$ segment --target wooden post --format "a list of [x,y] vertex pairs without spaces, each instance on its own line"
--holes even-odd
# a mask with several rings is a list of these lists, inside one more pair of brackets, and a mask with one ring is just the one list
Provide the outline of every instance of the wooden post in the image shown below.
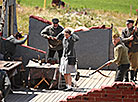
[[130,5],[130,15],[129,15],[131,18],[132,14],[132,5]]
[[44,10],[46,7],[46,0],[44,0]]
[[10,28],[10,22],[9,24],[10,19],[9,14],[10,16],[10,7],[8,5],[7,10],[7,23],[6,21],[7,25],[7,37],[10,36],[10,30],[9,32]]
[[13,5],[10,7],[11,11],[10,9],[11,13],[11,17],[10,20],[11,18],[10,28],[10,32],[11,34],[9,35],[14,34],[14,6]]

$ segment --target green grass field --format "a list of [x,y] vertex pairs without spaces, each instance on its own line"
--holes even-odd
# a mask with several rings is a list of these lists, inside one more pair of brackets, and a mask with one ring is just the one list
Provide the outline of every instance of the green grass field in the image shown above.
[[[132,13],[136,14],[136,9],[138,9],[138,0],[62,0],[65,1],[66,4],[70,6],[68,7],[75,8],[88,8],[102,10],[100,9],[107,11],[113,11],[126,13],[130,13],[130,5],[132,5]],[[43,7],[44,0],[18,0],[16,1],[21,1],[19,2],[23,5],[30,6],[36,6]],[[49,7],[52,0],[48,0],[46,1],[47,3],[47,7]]]

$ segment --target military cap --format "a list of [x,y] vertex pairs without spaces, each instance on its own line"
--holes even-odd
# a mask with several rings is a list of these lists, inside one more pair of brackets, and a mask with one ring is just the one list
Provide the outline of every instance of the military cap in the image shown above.
[[54,18],[52,20],[53,24],[58,24],[59,20],[60,19]]
[[129,19],[125,22],[127,23],[125,24],[134,23],[134,20],[130,19]]

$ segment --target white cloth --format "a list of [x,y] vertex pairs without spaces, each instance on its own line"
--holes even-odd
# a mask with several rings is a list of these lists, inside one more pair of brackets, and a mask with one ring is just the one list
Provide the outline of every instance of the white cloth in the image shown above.
[[75,65],[68,65],[68,61],[67,57],[62,57],[61,60],[59,71],[62,75],[70,73],[75,73],[76,72]]

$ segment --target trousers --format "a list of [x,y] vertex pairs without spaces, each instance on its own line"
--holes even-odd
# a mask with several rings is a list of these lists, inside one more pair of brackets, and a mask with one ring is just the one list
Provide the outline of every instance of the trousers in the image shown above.
[[130,66],[130,64],[123,64],[119,66],[118,66],[116,70],[115,82],[116,81],[123,81],[126,76],[126,74]]

